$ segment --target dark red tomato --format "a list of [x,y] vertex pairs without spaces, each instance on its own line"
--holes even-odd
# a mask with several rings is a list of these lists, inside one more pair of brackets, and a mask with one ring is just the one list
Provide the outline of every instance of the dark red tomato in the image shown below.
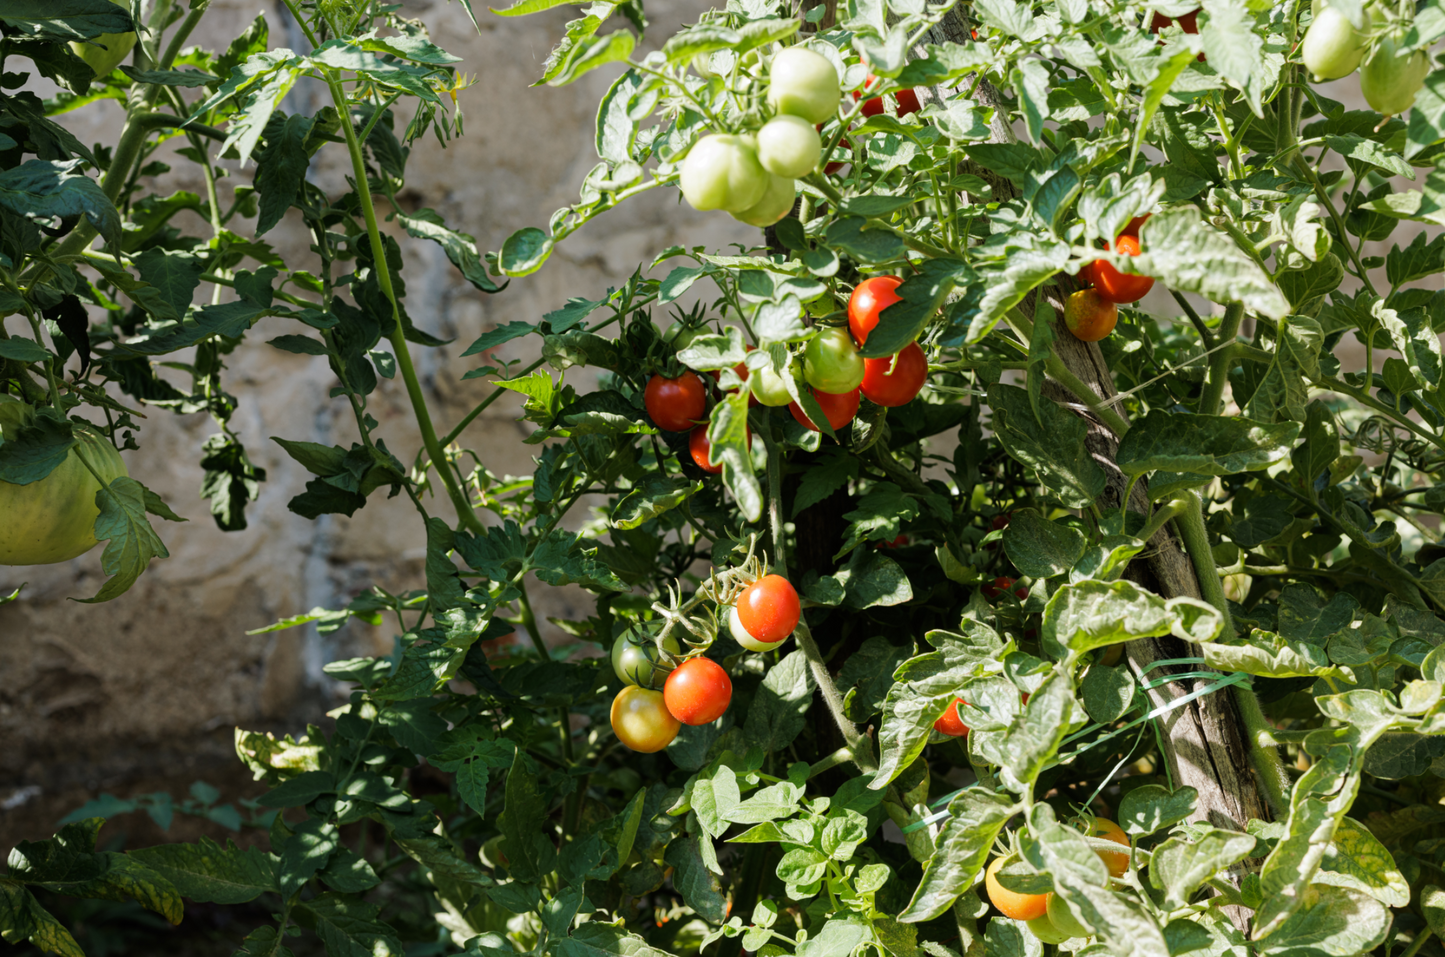
[[879,542],[877,548],[895,549],[909,544],[909,536],[904,532],[891,541]]
[[[914,341],[897,354],[895,366],[893,357],[866,359],[864,376],[861,388],[862,394],[874,403],[887,407],[895,407],[907,404],[918,394],[927,378],[927,360],[920,346]],[[890,375],[890,365],[894,369]]]
[[989,531],[998,531],[1008,526],[1011,518],[1011,513],[1004,513],[996,516],[990,521]]
[[705,396],[702,381],[693,373],[689,371],[676,378],[670,379],[657,374],[653,376],[646,387],[644,395],[646,411],[656,425],[663,430],[677,432],[691,430],[695,422],[704,418],[705,410]]
[[[1199,11],[1195,10],[1181,16],[1177,20],[1178,25],[1185,34],[1198,34],[1197,16]],[[1158,13],[1154,13],[1151,19],[1149,30],[1155,35],[1165,28],[1177,22],[1176,20]],[[1201,53],[1196,56],[1197,62],[1206,62],[1205,54]],[[1160,40],[1158,45],[1164,45],[1164,41]]]
[[934,722],[934,729],[951,737],[964,737],[968,735],[970,730],[962,721],[958,709],[958,704],[967,704],[961,699],[955,699],[946,711]]
[[[1015,585],[1014,579],[1004,576],[996,577],[991,583],[983,585],[983,593],[986,598],[992,600],[998,598]],[[1013,595],[1020,601],[1028,597],[1028,589],[1022,585],[1013,589]]]
[[896,94],[897,106],[898,104],[897,114],[900,119],[921,109],[921,105],[914,89],[903,89]]
[[[921,109],[917,95],[911,88],[898,91],[895,95],[897,102],[897,117],[902,118]],[[884,105],[882,97],[872,97],[863,103],[861,114],[865,117],[872,117],[882,114],[884,110]],[[869,73],[864,89],[874,88],[877,84],[877,77]],[[862,95],[862,90],[853,92],[853,98],[856,102]]]
[[759,642],[775,643],[786,639],[796,627],[801,615],[800,601],[794,588],[787,580],[777,574],[769,574],[748,586],[742,591],[735,604],[739,619],[748,633]]
[[1132,218],[1126,226],[1121,232],[1121,235],[1127,235],[1137,238],[1142,225],[1151,218],[1152,213],[1147,213],[1142,216]]
[[902,300],[895,290],[903,281],[896,276],[879,276],[865,280],[857,285],[850,296],[848,307],[849,328],[860,348],[865,344],[869,333],[877,325],[881,311]]
[[[836,432],[852,420],[856,416],[860,403],[860,389],[855,389],[849,392],[838,394],[809,390],[821,408],[831,428]],[[812,431],[821,431],[806,415],[797,402],[789,402],[789,408],[795,420]]]
[[[710,442],[707,435],[708,423],[704,422],[694,427],[690,434],[689,441],[689,450],[692,458],[699,468],[711,474],[720,474],[723,469],[722,463],[714,463],[710,456]],[[746,432],[749,449],[751,446],[751,434],[750,429]]]
[[686,661],[669,674],[663,689],[664,702],[669,712],[681,722],[688,725],[701,725],[713,722],[727,710],[731,698],[732,688],[730,679],[725,670],[715,662],[705,657],[696,657]]
[[[1106,261],[1096,260],[1093,265],[1095,287],[1101,299],[1117,304],[1126,304],[1136,302],[1149,292],[1155,282],[1152,278],[1122,273]],[[1138,237],[1126,233],[1117,238],[1114,248],[1116,253],[1137,257],[1141,252]]]

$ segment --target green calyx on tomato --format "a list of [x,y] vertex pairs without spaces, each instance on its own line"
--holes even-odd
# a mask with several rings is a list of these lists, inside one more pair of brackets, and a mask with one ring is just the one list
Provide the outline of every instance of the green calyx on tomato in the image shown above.
[[805,381],[815,389],[831,393],[846,393],[861,386],[865,373],[865,364],[848,330],[836,327],[827,327],[818,332],[805,346],[803,376]]
[[1318,5],[1313,21],[1306,33],[1300,48],[1302,62],[1317,81],[1343,78],[1359,67],[1367,47],[1367,37],[1354,27],[1345,13],[1328,5]]
[[[94,72],[97,78],[107,77],[118,67],[134,47],[138,36],[134,31],[104,34],[83,41],[72,41],[70,45],[73,52],[85,62]],[[110,0],[114,5],[128,11],[131,5],[125,0]]]
[[806,176],[817,168],[821,160],[822,150],[821,138],[813,125],[803,118],[788,114],[779,114],[763,125],[756,133],[758,158],[764,169],[776,176],[794,178]]
[[827,58],[804,47],[796,46],[786,48],[775,55],[770,65],[768,103],[778,113],[796,116],[815,124],[825,122],[836,114],[839,101],[842,95],[837,70]]
[[1381,38],[1360,71],[1360,85],[1362,94],[1370,107],[1387,116],[1404,113],[1414,105],[1416,95],[1422,87],[1430,71],[1430,60],[1424,51],[1402,53],[1399,48],[1400,37],[1385,36]]
[[783,219],[792,209],[796,196],[796,182],[790,178],[769,174],[769,183],[762,197],[758,202],[746,209],[732,214],[735,219],[754,226],[765,228]]
[[644,402],[646,410],[654,423],[663,430],[677,432],[690,431],[696,422],[705,418],[706,401],[703,383],[694,373],[687,371],[680,376],[670,379],[658,374],[650,379],[644,391]]
[[694,657],[682,663],[667,678],[663,691],[665,705],[671,714],[684,724],[691,726],[708,724],[720,718],[726,711],[730,702],[732,690],[730,678],[720,665],[706,657]]
[[758,653],[772,651],[781,646],[782,642],[763,642],[753,637],[742,624],[736,605],[730,607],[728,615],[728,622],[730,634],[736,642],[746,650]]
[[[101,487],[97,474],[107,483],[128,474],[125,464],[112,444],[103,436],[84,425],[73,424],[75,443],[59,466],[42,478],[23,485],[0,482],[0,565],[28,565],[51,564],[75,558],[98,545],[93,529],[100,512],[94,498]],[[12,441],[19,429],[33,419],[33,410],[24,403],[0,395],[0,443],[9,435]]]
[[653,753],[663,749],[675,739],[682,724],[666,707],[663,693],[629,684],[615,697],[610,714],[611,725],[620,742],[631,750],[642,753]]
[[[615,640],[611,655],[611,662],[615,673],[619,679],[629,684],[650,688],[660,683],[660,679],[670,668],[658,651],[656,644],[650,636],[640,635],[633,629],[627,629]],[[669,635],[663,646],[667,654],[681,656],[681,648],[676,639]]]
[[700,211],[720,209],[737,214],[756,205],[771,186],[769,176],[758,160],[753,141],[749,137],[727,134],[711,134],[700,139],[692,148],[683,162],[679,180],[680,189],[691,206]]

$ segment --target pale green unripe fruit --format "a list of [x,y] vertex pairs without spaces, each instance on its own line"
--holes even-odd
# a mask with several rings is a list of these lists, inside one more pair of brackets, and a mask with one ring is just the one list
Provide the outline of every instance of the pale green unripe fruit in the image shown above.
[[774,407],[787,406],[792,400],[783,376],[771,368],[751,369],[748,383],[752,394],[763,406]]
[[757,149],[759,160],[767,171],[777,176],[795,178],[806,176],[816,169],[821,159],[822,149],[821,138],[813,125],[800,117],[782,113],[768,121],[757,133]]
[[1361,69],[1361,91],[1368,104],[1377,111],[1388,116],[1402,113],[1410,109],[1430,70],[1430,58],[1421,50],[1405,56],[1397,56],[1398,45],[1395,38],[1385,37],[1380,40],[1374,53]]
[[1092,936],[1092,932],[1076,919],[1063,900],[1057,894],[1049,893],[1047,904],[1047,917],[1057,931],[1069,937],[1087,937]]
[[791,211],[796,194],[796,185],[792,178],[767,174],[770,180],[762,197],[757,203],[742,211],[733,213],[734,218],[751,225],[764,228],[778,222]]
[[[71,42],[72,51],[91,67],[98,79],[108,76],[123,61],[133,48],[137,38],[135,31],[115,34],[103,34],[86,41]],[[111,0],[115,5],[130,10],[130,4],[121,0]]]
[[1365,37],[1358,32],[1343,13],[1329,6],[1323,6],[1318,12],[1305,36],[1301,48],[1302,62],[1317,80],[1331,80],[1345,77],[1358,68],[1364,55],[1366,44]]
[[726,134],[712,134],[698,141],[684,160],[680,176],[680,188],[688,202],[696,209],[702,211],[720,209],[736,213],[753,207],[762,199],[770,184],[769,175],[759,163],[753,144],[748,137]]
[[1058,944],[1069,939],[1071,935],[1064,933],[1053,925],[1048,916],[1044,915],[1028,921],[1027,926],[1036,938],[1043,943],[1050,944]]
[[842,94],[837,72],[832,63],[821,55],[801,47],[789,47],[778,53],[773,59],[770,68],[768,102],[777,113],[797,116],[813,124],[822,123],[835,115]]
[[854,343],[850,332],[844,328],[829,327],[822,330],[807,343],[804,350],[804,379],[811,387],[828,393],[843,394],[859,387],[865,375],[865,362]]

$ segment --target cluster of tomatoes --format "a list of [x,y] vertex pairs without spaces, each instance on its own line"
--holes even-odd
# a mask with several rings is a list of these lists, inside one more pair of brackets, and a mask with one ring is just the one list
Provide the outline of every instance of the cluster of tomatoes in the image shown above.
[[[985,884],[990,903],[1007,918],[1025,922],[1033,934],[1043,943],[1057,944],[1069,939],[1091,937],[1093,933],[1075,918],[1062,899],[1052,893],[1036,894],[1019,893],[1005,888],[997,878],[998,871],[1012,861],[1013,857],[998,856],[990,864],[985,873]],[[1092,818],[1086,826],[1084,831],[1091,836],[1116,843],[1127,849],[1131,846],[1128,836],[1118,824],[1101,818]],[[1105,864],[1111,878],[1121,878],[1129,867],[1129,853],[1099,850],[1098,854]]]
[[1404,42],[1406,23],[1392,23],[1389,12],[1379,6],[1368,7],[1370,25],[1364,30],[1358,30],[1345,12],[1318,0],[1313,1],[1314,18],[1300,46],[1300,59],[1316,80],[1338,80],[1360,70],[1360,91],[1371,108],[1388,116],[1404,112],[1415,105],[1415,97],[1430,74],[1430,57],[1422,50],[1407,52],[1400,49]]
[[[673,659],[682,652],[674,638],[664,639],[662,656],[654,642],[627,632],[618,638],[611,653],[614,671],[627,685],[615,698],[611,708],[611,725],[620,742],[633,751],[651,754],[668,746],[684,725],[705,725],[717,720],[728,710],[733,686],[726,670],[714,660],[700,655],[686,658],[669,670],[664,658]],[[793,633],[801,617],[801,604],[795,588],[780,575],[767,574],[745,587],[729,610],[729,630],[736,641],[750,652],[772,651]],[[660,692],[653,686],[665,674]]]
[[[1071,294],[1065,303],[1065,322],[1071,333],[1081,340],[1089,342],[1100,341],[1112,332],[1118,320],[1118,305],[1136,302],[1149,292],[1155,282],[1152,278],[1122,272],[1105,260],[1093,260],[1078,271],[1077,278],[1085,287]],[[1138,232],[1150,214],[1132,219],[1114,240],[1112,251],[1119,255],[1139,256],[1141,249]]]

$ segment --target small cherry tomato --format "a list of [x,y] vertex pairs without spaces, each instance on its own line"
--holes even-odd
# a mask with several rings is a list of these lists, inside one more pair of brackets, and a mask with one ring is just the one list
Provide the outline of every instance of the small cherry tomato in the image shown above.
[[780,647],[781,642],[762,642],[752,637],[743,626],[735,604],[729,610],[729,631],[736,642],[747,650],[759,653],[772,651]]
[[857,285],[850,296],[847,310],[850,330],[860,349],[865,344],[869,333],[878,324],[880,311],[902,300],[895,290],[903,281],[895,276],[880,276],[865,280]]
[[1128,868],[1129,856],[1127,849],[1131,846],[1129,837],[1117,823],[1103,818],[1094,818],[1086,832],[1091,836],[1111,841],[1124,847],[1127,852],[1118,852],[1098,851],[1098,855],[1104,862],[1111,876],[1115,878],[1121,877]]
[[[856,416],[860,403],[860,390],[856,388],[849,392],[836,394],[812,390],[812,395],[818,403],[831,428],[836,432],[852,420]],[[789,408],[796,421],[812,431],[822,431],[807,416],[796,402],[789,402]]]
[[670,673],[664,685],[663,694],[668,711],[682,723],[692,726],[707,724],[717,720],[727,709],[731,699],[732,684],[725,670],[715,662],[705,657],[695,657],[684,662]]
[[1008,890],[997,879],[996,874],[1011,858],[998,857],[990,864],[986,872],[985,884],[989,900],[1004,916],[1014,920],[1029,921],[1045,915],[1047,907],[1046,894],[1024,894]]
[[[1118,304],[1124,304],[1136,302],[1149,292],[1155,282],[1152,278],[1120,272],[1108,262],[1097,259],[1094,263],[1093,278],[1099,296],[1106,301]],[[1125,233],[1117,238],[1114,252],[1136,257],[1141,253],[1138,237]]]
[[[1181,16],[1177,20],[1178,25],[1185,34],[1198,34],[1197,16],[1199,11],[1195,10]],[[1176,19],[1155,12],[1151,18],[1150,33],[1157,33],[1175,23]]]
[[1095,342],[1103,339],[1113,331],[1118,319],[1118,306],[1102,299],[1097,290],[1090,288],[1077,291],[1068,296],[1065,307],[1065,321],[1068,328],[1075,337],[1086,342]]
[[1075,918],[1065,902],[1054,893],[1049,893],[1047,897],[1047,916],[1055,929],[1069,937],[1087,937],[1092,936],[1092,932]]
[[[694,463],[704,471],[710,474],[721,474],[724,465],[712,461],[710,454],[710,442],[707,435],[708,423],[701,423],[693,428],[689,438],[689,450]],[[751,446],[751,434],[749,429],[747,433],[748,445]]]
[[1002,513],[993,517],[990,522],[989,529],[993,531],[1001,530],[1009,525],[1011,517],[1011,512],[1009,513]]
[[829,327],[821,329],[804,347],[803,379],[816,390],[832,393],[845,393],[859,388],[865,376],[866,364],[847,329]]
[[749,635],[762,642],[776,643],[790,636],[801,618],[800,601],[796,591],[786,579],[776,574],[769,574],[747,586],[738,597],[736,607],[740,621]]
[[1396,36],[1385,36],[1380,38],[1375,49],[1360,71],[1360,88],[1363,96],[1372,109],[1387,116],[1404,113],[1414,105],[1416,96],[1430,72],[1431,61],[1424,50],[1402,55],[1399,50],[1400,38]]
[[749,386],[752,398],[757,400],[762,405],[770,407],[778,407],[790,404],[792,399],[783,376],[769,367],[756,372],[749,380]]
[[1029,589],[1023,586],[1013,587],[1015,583],[1014,579],[1004,576],[996,577],[990,584],[985,584],[982,589],[985,597],[991,600],[999,597],[1012,588],[1014,596],[1021,601],[1027,598]]
[[[896,357],[871,358],[865,360],[865,369],[861,387],[862,394],[872,402],[887,407],[896,407],[905,405],[917,395],[927,379],[927,360],[920,346],[915,342],[905,347]],[[890,365],[894,370],[889,372]]]
[[[900,119],[921,109],[915,90],[910,88],[897,91],[894,95],[897,102],[897,115]],[[877,116],[884,112],[884,105],[882,96],[874,96],[865,101],[860,112],[863,117]],[[868,74],[864,89],[874,88],[878,85],[876,76]],[[856,101],[862,97],[863,90],[853,92],[852,97]]]
[[676,378],[669,379],[659,374],[650,379],[644,393],[645,408],[654,423],[663,430],[676,432],[691,431],[695,422],[705,417],[705,395],[702,381],[693,373],[689,371]]
[[879,548],[895,549],[909,544],[909,536],[905,533],[901,533],[894,540],[883,542],[879,542],[877,546]]
[[[618,678],[627,683],[644,687],[652,687],[659,676],[658,671],[664,671],[667,666],[663,665],[655,643],[649,636],[640,637],[630,629],[615,640],[611,655],[611,663]],[[674,655],[681,655],[681,649],[676,639],[669,636],[663,645],[667,652]]]
[[667,709],[662,692],[629,685],[616,696],[611,708],[611,725],[619,740],[632,751],[651,753],[662,750],[675,738],[680,730],[681,724]]
[[1300,46],[1301,61],[1317,81],[1338,79],[1349,75],[1359,66],[1367,47],[1367,37],[1356,30],[1346,15],[1334,7],[1316,5],[1314,18]]
[[962,721],[958,708],[958,704],[967,704],[963,700],[956,698],[949,706],[947,710],[936,720],[933,726],[935,730],[951,737],[964,737],[968,735],[970,730]]
[[773,57],[769,70],[768,102],[777,113],[799,116],[814,124],[825,122],[836,114],[841,92],[837,71],[831,62],[821,55],[800,45],[783,49]]
[[790,178],[768,174],[768,184],[761,198],[754,205],[742,210],[729,212],[734,218],[745,223],[762,228],[773,225],[785,217],[792,209],[797,193],[796,182]]
[[683,162],[678,185],[690,205],[700,211],[720,209],[730,212],[738,212],[749,209],[762,200],[770,185],[770,175],[761,166],[750,138],[727,134],[710,134],[696,142]]

